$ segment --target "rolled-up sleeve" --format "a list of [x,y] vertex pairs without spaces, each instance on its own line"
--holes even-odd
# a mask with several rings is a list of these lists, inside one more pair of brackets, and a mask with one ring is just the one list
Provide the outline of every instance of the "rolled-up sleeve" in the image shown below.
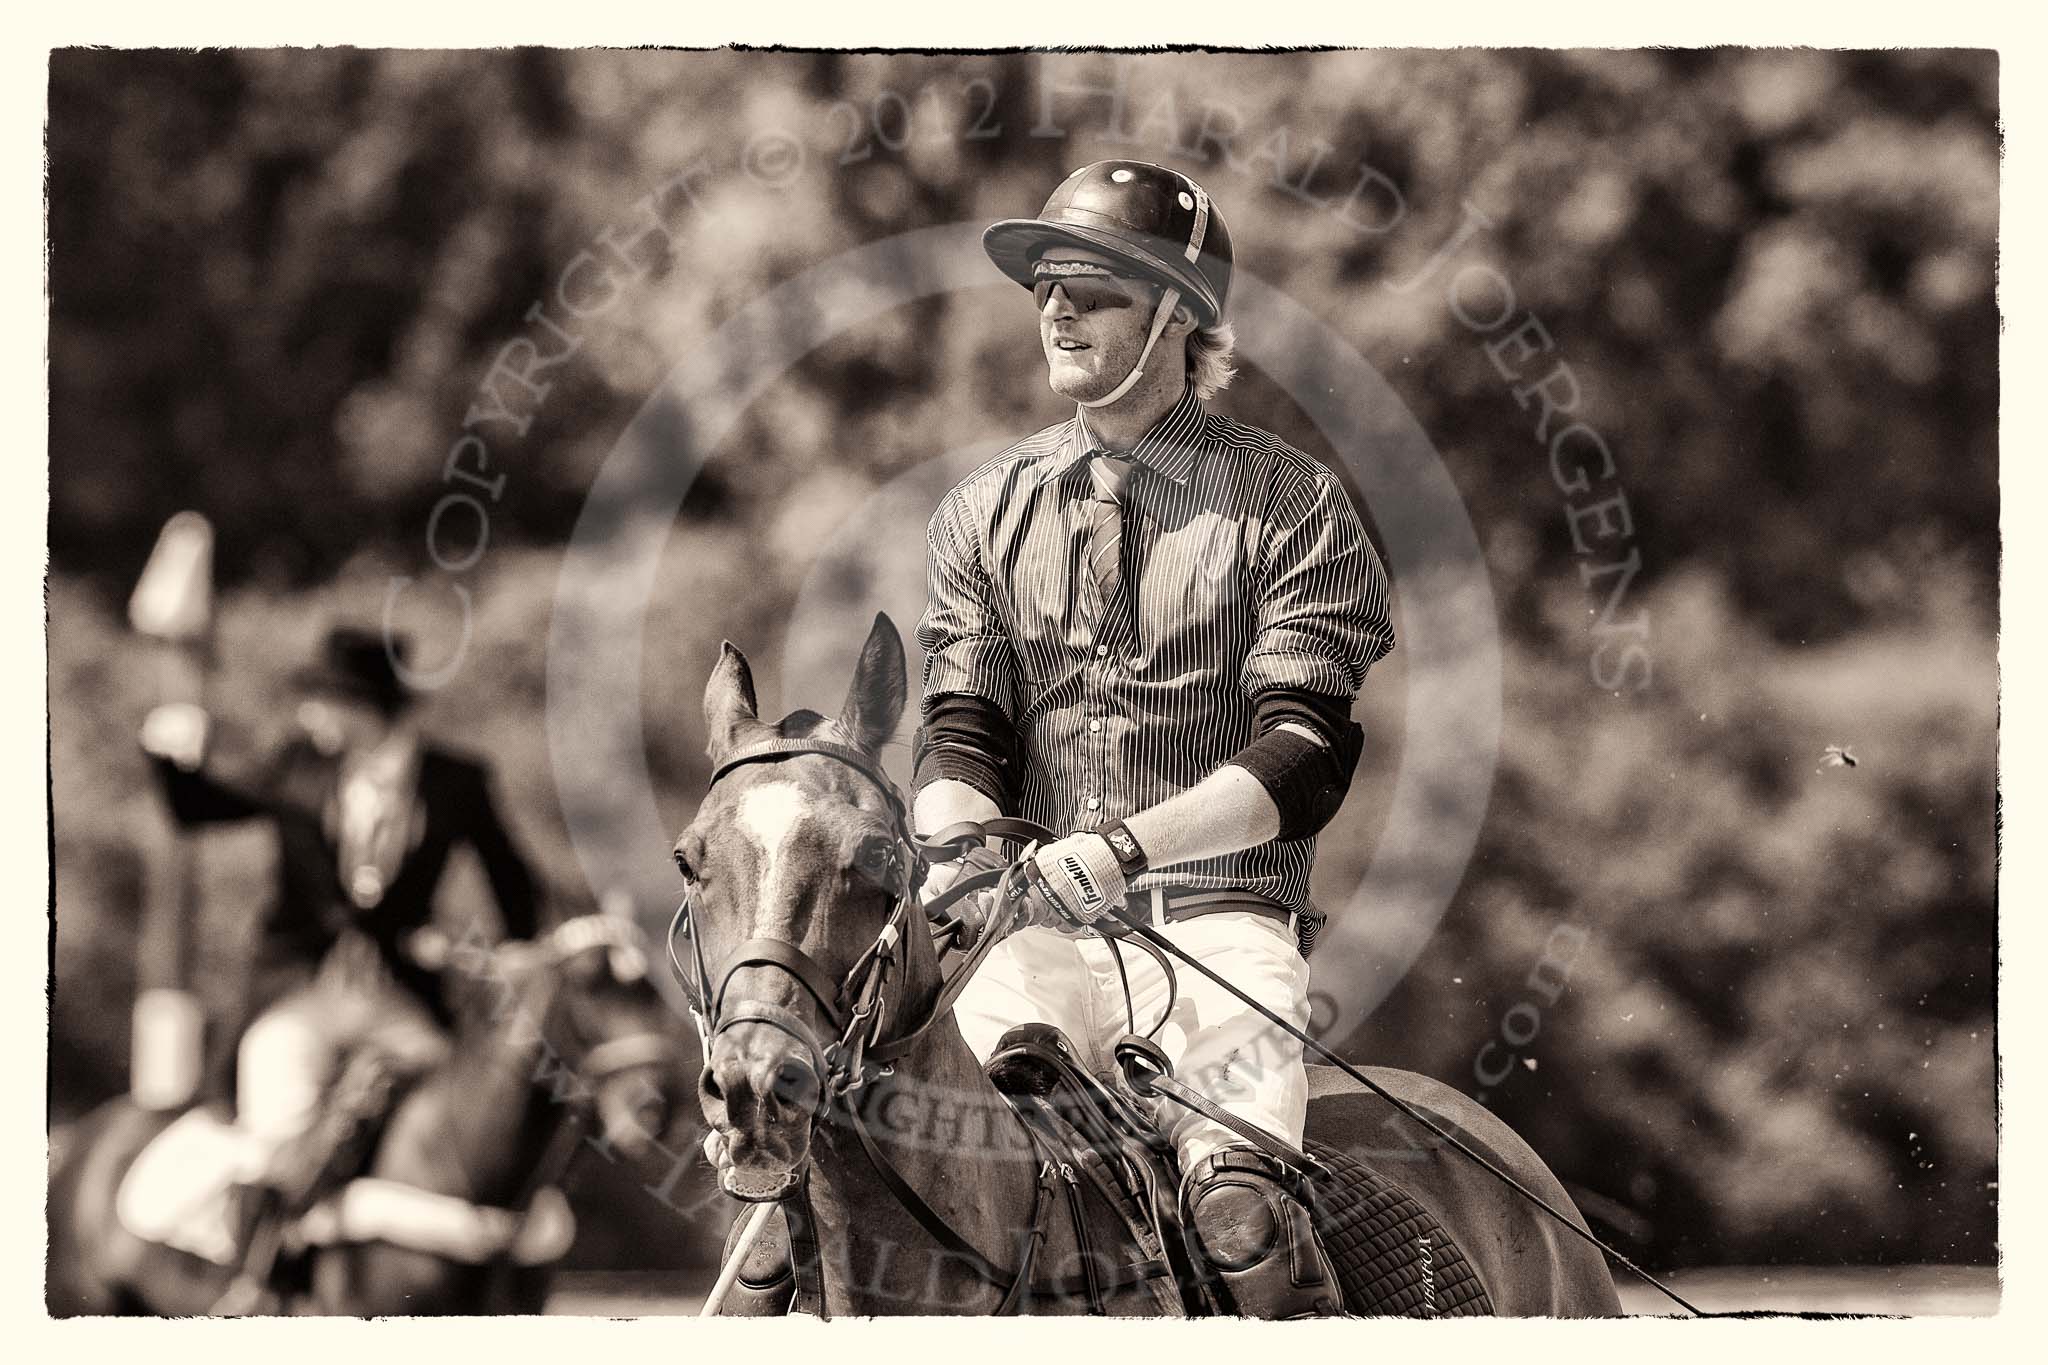
[[1355,509],[1332,474],[1322,471],[1301,477],[1276,500],[1257,577],[1257,630],[1240,675],[1243,692],[1251,698],[1273,688],[1299,689],[1349,700],[1356,696],[1370,667],[1394,647],[1389,582]]
[[928,602],[915,634],[925,654],[922,695],[925,711],[938,696],[962,693],[984,698],[999,707],[1008,720],[1016,721],[1016,665],[1012,643],[997,608],[993,589],[976,549],[978,540],[962,522],[957,492],[943,500],[928,524]]

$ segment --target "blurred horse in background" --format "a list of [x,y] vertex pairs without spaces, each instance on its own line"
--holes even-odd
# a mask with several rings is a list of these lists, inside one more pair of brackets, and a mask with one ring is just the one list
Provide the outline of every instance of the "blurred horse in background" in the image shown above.
[[[625,918],[595,914],[567,920],[534,944],[438,945],[444,956],[483,990],[460,1020],[451,1055],[408,1091],[373,1135],[361,1174],[294,1224],[288,1274],[259,1311],[352,1315],[539,1312],[553,1271],[573,1236],[573,1221],[556,1185],[586,1140],[631,1159],[644,1154],[666,1128],[686,1081],[674,1042],[674,1015],[651,982],[639,931]],[[240,1265],[235,1249],[221,1246],[220,1210],[238,1138],[220,1115],[196,1107],[152,1113],[121,1096],[82,1119],[51,1174],[46,1302],[53,1316],[113,1314],[203,1315],[217,1310]],[[130,1212],[145,1205],[129,1179],[158,1138],[174,1129],[190,1134],[181,1151],[167,1141],[154,1180],[175,1195],[154,1200],[158,1218]],[[183,1186],[185,1237],[160,1214]]]

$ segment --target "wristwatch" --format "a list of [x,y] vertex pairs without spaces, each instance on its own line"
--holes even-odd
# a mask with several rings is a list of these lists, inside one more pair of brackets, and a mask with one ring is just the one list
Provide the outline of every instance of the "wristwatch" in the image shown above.
[[1115,820],[1095,831],[1106,840],[1117,859],[1122,873],[1127,880],[1135,877],[1146,870],[1149,865],[1145,852],[1122,820]]

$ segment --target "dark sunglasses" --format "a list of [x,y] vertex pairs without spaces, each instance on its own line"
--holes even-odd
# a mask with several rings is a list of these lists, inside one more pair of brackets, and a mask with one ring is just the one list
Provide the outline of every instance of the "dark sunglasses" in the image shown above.
[[1123,308],[1133,305],[1144,285],[1136,279],[1104,274],[1048,276],[1039,278],[1033,284],[1033,295],[1036,306],[1042,311],[1054,287],[1060,287],[1074,308],[1082,313]]

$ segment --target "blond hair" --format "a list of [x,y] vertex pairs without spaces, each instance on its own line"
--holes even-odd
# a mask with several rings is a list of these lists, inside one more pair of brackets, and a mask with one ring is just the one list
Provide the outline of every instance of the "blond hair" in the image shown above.
[[1235,339],[1233,326],[1226,321],[1200,327],[1189,333],[1186,344],[1188,378],[1199,400],[1207,401],[1227,387],[1238,371],[1233,363]]

